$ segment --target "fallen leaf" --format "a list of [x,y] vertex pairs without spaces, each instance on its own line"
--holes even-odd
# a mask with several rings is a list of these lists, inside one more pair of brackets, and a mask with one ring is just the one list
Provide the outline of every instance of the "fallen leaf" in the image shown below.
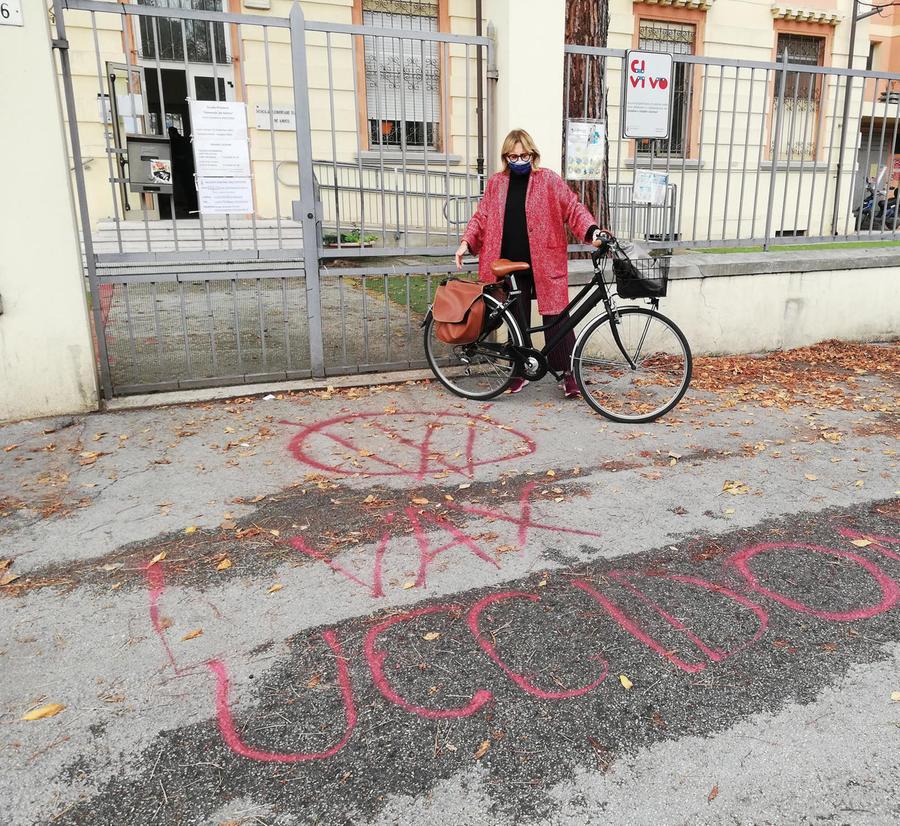
[[421,505],[425,505],[429,504],[429,499],[425,498],[418,497],[411,500],[414,504]]
[[814,474],[805,474],[805,479],[809,481],[817,481],[818,477]]
[[274,583],[267,591],[267,593],[275,593],[283,589],[283,584],[279,583]]
[[556,476],[556,472],[553,470],[548,470],[546,473],[546,475],[550,477],[554,477]]
[[467,489],[471,487],[471,483],[463,483],[459,485],[458,489],[461,490]]
[[489,749],[491,744],[490,740],[484,740],[474,754],[473,757],[477,760],[482,758],[486,754]]
[[457,746],[453,744],[449,743],[445,744],[446,751],[447,750],[451,752],[455,752],[459,749],[458,748]]
[[55,716],[66,709],[64,705],[54,703],[45,705],[27,712],[22,718],[23,720],[32,721],[43,719]]
[[722,492],[729,493],[733,495],[740,495],[749,493],[751,489],[743,482],[732,480],[726,480],[723,485]]
[[407,590],[412,588],[416,586],[414,581],[408,581],[404,583],[403,582],[402,589]]
[[710,803],[718,796],[719,790],[718,785],[715,785],[708,794],[707,799],[708,803]]
[[226,570],[232,567],[232,562],[226,558],[221,561],[216,567],[216,570],[221,571]]
[[873,544],[871,540],[865,539],[854,539],[856,540],[851,540],[851,544],[857,547],[863,548]]
[[370,494],[363,501],[364,504],[368,504],[377,501],[377,499],[374,495]]
[[221,528],[224,530],[232,530],[236,528],[236,523],[232,520],[226,520],[221,523]]
[[495,549],[496,553],[501,554],[518,551],[519,550],[518,546],[514,545],[505,544],[499,546]]
[[184,635],[181,639],[183,641],[188,641],[196,638],[202,635],[204,631],[201,629],[196,629]]
[[900,691],[893,691],[890,696],[892,701],[900,703]]
[[274,529],[269,531],[270,535],[271,535],[277,538],[280,537],[280,531]]
[[860,488],[864,486],[864,480],[860,479],[855,482],[855,487]]
[[619,680],[621,684],[626,690],[630,690],[633,686],[632,681],[624,674],[619,674]]
[[0,577],[0,586],[8,585],[20,578],[17,574],[9,573]]
[[18,447],[18,445],[16,444],[12,444],[4,447],[4,452],[10,452]]
[[307,682],[306,686],[311,689],[316,687],[320,683],[321,679],[321,675],[317,673],[312,676]]
[[10,566],[13,560],[9,559],[0,559],[0,570],[4,570]]
[[147,567],[151,567],[156,564],[166,559],[167,553],[166,551],[162,551],[153,557]]
[[735,509],[733,508],[727,508],[723,511],[726,515],[730,515],[735,513]]
[[423,639],[427,641],[432,641],[437,640],[441,636],[439,632],[429,632],[423,635]]

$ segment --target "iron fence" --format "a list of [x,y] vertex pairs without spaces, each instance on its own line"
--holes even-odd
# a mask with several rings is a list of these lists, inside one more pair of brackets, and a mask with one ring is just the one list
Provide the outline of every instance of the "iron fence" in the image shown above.
[[[298,3],[287,17],[204,10],[84,0],[54,0],[55,45],[65,99],[71,159],[104,395],[419,366],[418,325],[422,302],[443,265],[423,267],[407,256],[442,255],[447,262],[481,193],[490,164],[486,148],[493,141],[488,74],[493,61],[491,39],[436,31],[436,3],[409,6],[419,24],[407,28],[399,4],[389,5],[364,24],[306,21]],[[191,102],[201,100],[244,104],[253,211],[212,215],[200,210],[189,141],[193,138]],[[171,154],[171,190],[135,191],[131,139],[167,143]],[[391,262],[380,271],[325,269],[322,261],[375,255]]]
[[[769,246],[774,243],[803,243],[842,240],[872,240],[897,237],[897,209],[889,196],[900,168],[894,167],[900,121],[900,75],[813,65],[824,53],[811,47],[794,57],[795,43],[784,43],[779,62],[738,61],[680,53],[673,55],[679,90],[670,114],[669,139],[642,142],[620,138],[625,51],[569,45],[565,48],[566,118],[595,117],[607,121],[609,140],[609,169],[606,181],[581,182],[581,196],[601,205],[608,191],[611,228],[622,236],[643,240],[650,248]],[[638,171],[646,169],[667,175],[669,186],[664,204],[622,204]],[[874,209],[866,209],[867,179],[883,176]],[[652,217],[654,211],[665,214],[664,220]]]

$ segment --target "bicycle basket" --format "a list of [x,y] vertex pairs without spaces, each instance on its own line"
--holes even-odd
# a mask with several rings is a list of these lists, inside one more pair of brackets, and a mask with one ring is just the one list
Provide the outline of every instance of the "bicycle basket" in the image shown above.
[[616,258],[613,262],[613,271],[615,276],[618,296],[623,299],[660,298],[666,296],[670,261],[670,257],[657,257],[628,260]]

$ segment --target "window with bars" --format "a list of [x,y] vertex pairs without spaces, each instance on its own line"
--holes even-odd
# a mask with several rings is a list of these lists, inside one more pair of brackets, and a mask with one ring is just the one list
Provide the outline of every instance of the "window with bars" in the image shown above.
[[[801,71],[786,71],[784,81],[784,97],[780,114],[782,123],[780,145],[776,148],[773,141],[774,157],[778,160],[796,161],[811,160],[816,156],[819,125],[820,100],[822,92],[822,75]],[[777,61],[782,61],[786,53],[789,64],[799,65],[820,66],[824,64],[825,48],[825,37],[780,32],[777,37],[776,50]],[[773,107],[777,106],[781,73],[777,73],[773,85]]]
[[[688,153],[691,122],[691,100],[693,91],[690,87],[690,64],[674,62],[673,74],[671,119],[668,139],[646,140],[636,140],[637,153],[644,155],[682,155]],[[640,50],[686,55],[695,54],[695,25],[664,21],[641,21],[639,27],[639,46]]]
[[[141,56],[145,58],[185,63],[185,43],[187,47],[187,62],[226,64],[230,62],[224,24],[204,21],[140,17]],[[139,5],[163,8],[173,8],[206,11],[223,11],[223,0],[136,0]],[[157,48],[157,30],[159,43]]]
[[[788,33],[778,33],[776,52],[779,63],[787,52],[788,62],[792,64],[819,66],[823,65],[825,46],[825,39],[821,37]],[[791,71],[786,74],[784,93],[786,101],[790,99],[805,102],[810,99],[817,104],[820,91],[820,75],[799,71]],[[776,96],[778,87],[776,84],[775,91]]]
[[[440,112],[440,95],[439,48],[437,42],[420,40],[414,37],[366,35],[364,41],[367,112],[370,146],[434,147]],[[438,0],[362,0],[363,24],[370,27],[403,31],[438,31]]]

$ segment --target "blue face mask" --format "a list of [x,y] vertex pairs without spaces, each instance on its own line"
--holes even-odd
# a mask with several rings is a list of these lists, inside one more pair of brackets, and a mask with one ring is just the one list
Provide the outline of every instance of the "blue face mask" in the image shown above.
[[518,161],[516,162],[508,162],[509,168],[513,173],[522,175],[527,174],[531,171],[532,167],[531,161]]

